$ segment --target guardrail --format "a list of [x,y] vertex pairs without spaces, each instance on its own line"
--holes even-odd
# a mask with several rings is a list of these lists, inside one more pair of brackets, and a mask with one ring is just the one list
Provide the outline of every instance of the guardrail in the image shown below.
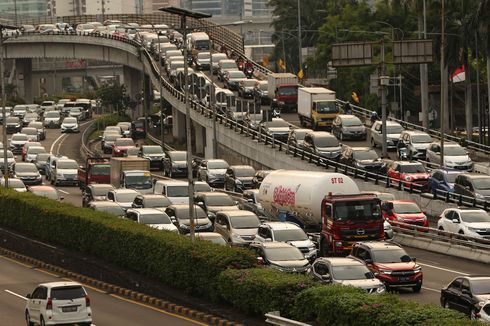
[[278,311],[274,311],[265,314],[266,319],[266,323],[274,325],[283,326],[312,326],[309,324],[305,323],[285,318],[280,316],[280,312]]

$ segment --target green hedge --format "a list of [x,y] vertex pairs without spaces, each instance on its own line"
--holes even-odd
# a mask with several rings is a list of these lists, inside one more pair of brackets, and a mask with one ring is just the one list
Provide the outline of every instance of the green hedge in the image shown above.
[[292,316],[296,319],[313,322],[319,325],[384,325],[388,326],[395,325],[399,326],[420,325],[467,325],[472,324],[465,315],[433,305],[425,305],[410,301],[401,300],[399,296],[394,294],[369,295],[360,289],[339,285],[313,287],[302,291],[296,298],[292,312]]
[[48,242],[90,254],[151,277],[162,282],[190,293],[213,298],[218,296],[216,283],[221,272],[228,268],[249,268],[254,266],[255,258],[249,250],[221,246],[205,241],[198,241],[191,243],[190,239],[171,232],[161,231],[107,214],[93,211],[85,208],[75,208],[71,205],[57,202],[27,193],[17,193],[1,188],[0,193],[0,206],[2,210],[0,217],[0,224],[18,231],[23,234]]
[[103,130],[104,128],[108,126],[115,125],[120,122],[131,122],[131,118],[130,117],[126,115],[112,114],[107,114],[109,115],[104,115],[96,119],[96,122],[99,130]]
[[262,314],[272,311],[279,310],[286,315],[292,309],[296,295],[305,289],[315,284],[310,277],[299,274],[288,274],[266,268],[253,268],[255,269],[229,270],[223,272],[219,278],[219,291],[223,299],[224,299],[240,309],[249,313]]

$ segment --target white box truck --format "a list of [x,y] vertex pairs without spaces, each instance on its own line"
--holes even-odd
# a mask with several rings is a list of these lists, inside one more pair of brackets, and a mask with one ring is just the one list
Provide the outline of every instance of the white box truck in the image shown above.
[[331,128],[333,120],[339,113],[339,109],[336,103],[336,95],[335,91],[320,87],[303,87],[298,89],[298,115],[301,126],[305,127],[309,125],[315,130],[322,128]]
[[111,184],[116,188],[123,188],[134,189],[142,193],[153,193],[153,184],[150,169],[150,161],[144,158],[136,157],[111,157]]
[[273,73],[268,75],[268,95],[271,100],[271,108],[278,108],[285,111],[297,111],[298,91],[298,78],[296,75],[289,73]]

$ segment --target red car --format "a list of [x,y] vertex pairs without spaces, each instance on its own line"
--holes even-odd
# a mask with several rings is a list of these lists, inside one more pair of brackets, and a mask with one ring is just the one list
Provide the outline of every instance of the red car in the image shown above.
[[123,157],[126,152],[128,148],[132,147],[136,146],[135,145],[134,141],[130,138],[117,138],[112,146],[112,156],[117,157]]
[[423,211],[419,207],[415,202],[407,200],[394,200],[392,201],[387,201],[383,202],[381,206],[383,218],[391,222],[393,221],[403,223],[419,226],[425,227],[429,227],[429,223],[427,217]]
[[390,178],[392,183],[397,184],[401,181],[405,188],[410,188],[411,184],[413,188],[415,190],[425,191],[428,186],[428,179],[430,176],[427,172],[422,164],[418,162],[394,161],[388,167],[387,175]]
[[399,245],[393,243],[378,241],[368,241],[355,243],[349,256],[365,263],[367,267],[371,270],[378,279],[383,282],[386,287],[386,292],[395,288],[408,287],[412,288],[415,293],[420,292],[423,280],[423,275],[421,266],[417,264],[415,258],[411,258]]

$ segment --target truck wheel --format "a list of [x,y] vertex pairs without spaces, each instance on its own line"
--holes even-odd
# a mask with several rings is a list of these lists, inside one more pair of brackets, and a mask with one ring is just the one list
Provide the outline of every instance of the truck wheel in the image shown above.
[[328,257],[330,254],[330,252],[327,241],[323,238],[322,239],[320,243],[320,256],[323,257]]
[[305,123],[303,117],[301,116],[300,115],[299,119],[301,127],[305,127]]
[[413,287],[412,288],[413,292],[415,293],[419,293],[421,290],[422,284],[419,284]]
[[313,130],[317,130],[318,126],[317,122],[312,122],[312,128]]

